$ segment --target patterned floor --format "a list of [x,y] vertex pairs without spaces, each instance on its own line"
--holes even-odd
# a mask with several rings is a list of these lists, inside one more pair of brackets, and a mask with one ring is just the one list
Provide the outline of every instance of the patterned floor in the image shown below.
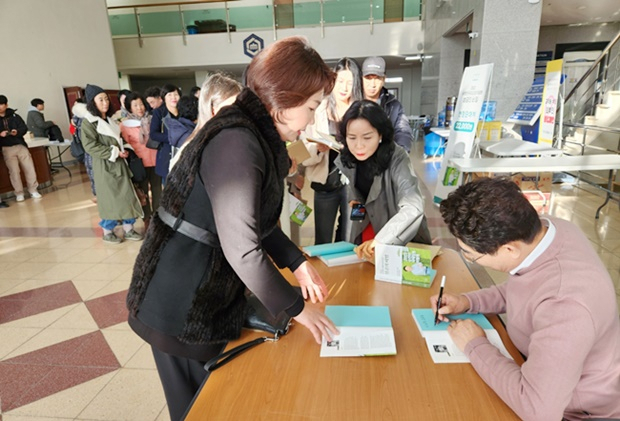
[[[101,240],[96,205],[92,202],[86,177],[79,167],[72,167],[72,179],[64,172],[56,175],[54,187],[43,191],[44,198],[17,203],[11,199],[9,209],[0,209],[0,353],[0,421],[119,420],[169,420],[162,391],[149,348],[127,327],[124,298],[140,243],[126,242],[119,245],[104,244]],[[599,220],[594,220],[594,212],[602,200],[599,192],[568,186],[556,186],[552,213],[574,222],[582,228],[608,268],[617,286],[620,282],[620,214],[617,204],[607,206]],[[424,194],[429,199],[439,165],[437,160],[423,161],[418,150],[412,154],[414,166],[422,181]],[[454,245],[434,206],[427,200],[427,213],[432,235],[439,243],[449,247]],[[313,223],[311,218],[301,230],[302,245],[312,243]],[[499,283],[503,280],[503,274],[490,273],[490,278]],[[304,195],[312,204],[311,190],[306,186]]]

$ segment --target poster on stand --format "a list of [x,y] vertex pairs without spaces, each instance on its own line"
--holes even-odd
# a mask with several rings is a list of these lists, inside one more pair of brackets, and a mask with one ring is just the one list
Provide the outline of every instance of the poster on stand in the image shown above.
[[455,168],[450,166],[452,158],[471,158],[475,137],[483,102],[486,96],[493,70],[493,63],[466,67],[463,75],[454,114],[453,122],[450,127],[450,133],[438,177],[434,197],[434,201],[437,205],[462,183],[462,174]]
[[555,126],[555,120],[558,101],[559,89],[561,83],[562,65],[563,59],[548,61],[542,102],[542,114],[540,119],[539,134],[539,138],[538,143],[552,145]]

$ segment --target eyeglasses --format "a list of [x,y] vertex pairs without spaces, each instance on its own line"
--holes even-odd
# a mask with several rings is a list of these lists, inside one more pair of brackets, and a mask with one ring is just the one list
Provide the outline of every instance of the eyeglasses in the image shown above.
[[475,263],[487,254],[487,253],[482,254],[477,257],[473,259],[472,259],[468,257],[469,253],[469,251],[467,251],[459,247],[459,251],[461,255],[467,262],[471,263]]

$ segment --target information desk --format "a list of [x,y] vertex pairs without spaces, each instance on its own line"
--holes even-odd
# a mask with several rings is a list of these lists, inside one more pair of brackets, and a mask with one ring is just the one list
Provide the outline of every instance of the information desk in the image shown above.
[[[374,266],[368,263],[328,268],[315,258],[312,262],[327,283],[330,293],[327,305],[389,305],[397,351],[397,356],[345,358],[319,358],[320,348],[306,328],[294,325],[288,334],[275,343],[267,342],[249,350],[213,373],[198,394],[186,420],[358,420],[457,420],[461,419],[514,420],[519,419],[480,378],[470,364],[434,364],[411,315],[411,308],[431,307],[429,297],[438,292],[441,276],[446,275],[446,293],[460,293],[480,288],[457,252],[443,249],[443,253],[432,262],[439,273],[430,289],[374,281]],[[499,319],[495,316],[490,319],[500,334],[509,352],[520,364],[524,360],[509,340]],[[228,349],[263,334],[256,332],[244,331],[240,340],[230,343]]]

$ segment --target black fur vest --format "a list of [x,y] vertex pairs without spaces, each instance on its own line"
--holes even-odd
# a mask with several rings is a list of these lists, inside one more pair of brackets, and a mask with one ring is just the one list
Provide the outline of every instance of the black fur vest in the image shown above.
[[[127,306],[133,317],[137,316],[159,264],[196,266],[196,273],[200,273],[195,290],[186,292],[191,295],[191,307],[184,317],[185,323],[182,333],[176,337],[185,344],[207,344],[238,338],[245,316],[244,285],[226,260],[221,248],[212,248],[196,242],[196,247],[207,247],[200,261],[183,261],[167,262],[161,255],[169,255],[173,235],[183,235],[173,232],[155,213],[135,264],[132,279],[127,298]],[[266,163],[261,194],[260,230],[265,237],[276,225],[282,209],[283,180],[288,171],[290,163],[284,142],[280,138],[271,117],[259,99],[252,91],[244,89],[232,106],[224,108],[200,130],[196,137],[187,145],[182,157],[169,174],[160,205],[174,216],[187,213],[184,209],[204,203],[210,203],[204,188],[200,188],[199,172],[202,153],[212,138],[225,128],[244,128],[250,130],[264,152]],[[199,221],[190,221],[196,225],[207,227]],[[203,199],[195,200],[196,195],[204,195]],[[175,282],[175,279],[164,279],[163,282]],[[205,213],[213,212],[208,205]]]

